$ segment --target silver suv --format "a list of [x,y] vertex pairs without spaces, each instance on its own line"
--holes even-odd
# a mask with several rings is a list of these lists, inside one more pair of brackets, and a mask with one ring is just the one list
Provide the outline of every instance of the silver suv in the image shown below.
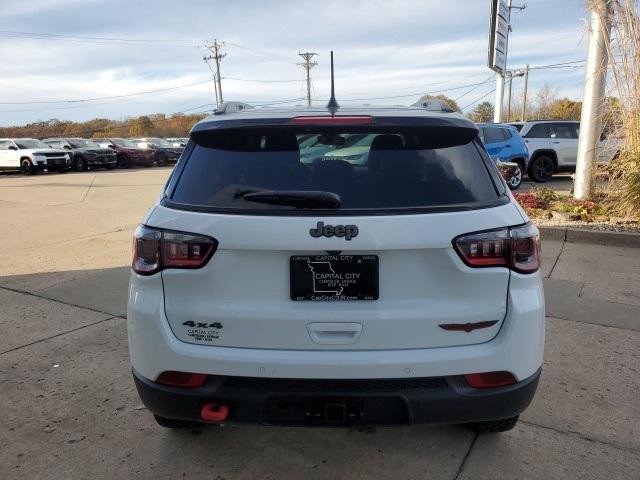
[[[555,172],[575,172],[580,122],[574,121],[541,120],[511,123],[519,130],[527,145],[530,155],[530,161],[528,169],[528,176],[535,182],[547,182]],[[603,134],[599,143],[597,163],[608,163],[618,152],[620,140]]]

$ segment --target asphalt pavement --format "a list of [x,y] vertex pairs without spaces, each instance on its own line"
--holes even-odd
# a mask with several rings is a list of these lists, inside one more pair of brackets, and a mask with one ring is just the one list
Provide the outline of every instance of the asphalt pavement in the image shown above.
[[117,478],[301,479],[384,478],[495,479],[640,479],[640,249],[544,240],[542,249],[548,317],[545,361],[539,392],[515,429],[505,434],[475,434],[455,426],[420,426],[368,429],[304,429],[249,426],[178,432],[159,428],[137,397],[128,360],[125,313],[132,230],[159,193],[170,170],[164,167],[123,171],[0,176],[0,329],[0,416],[0,479],[108,479]]

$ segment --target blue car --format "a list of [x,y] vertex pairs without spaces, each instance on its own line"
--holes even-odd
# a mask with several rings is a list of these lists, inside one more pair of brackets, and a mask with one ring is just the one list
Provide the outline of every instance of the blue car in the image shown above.
[[494,161],[509,162],[517,165],[515,174],[507,181],[508,186],[513,190],[519,188],[522,182],[524,174],[527,170],[529,161],[529,153],[526,144],[516,128],[510,125],[500,124],[477,124],[479,131],[479,135],[489,155]]

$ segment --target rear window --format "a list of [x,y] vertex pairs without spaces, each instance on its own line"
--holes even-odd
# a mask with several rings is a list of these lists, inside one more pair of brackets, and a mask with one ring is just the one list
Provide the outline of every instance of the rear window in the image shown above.
[[489,127],[484,127],[484,143],[487,144],[501,143],[506,139],[503,133],[503,129],[499,128]]
[[288,192],[329,192],[340,196],[340,207],[330,209],[342,213],[461,206],[473,206],[498,200],[502,191],[492,180],[491,163],[484,160],[473,130],[449,128],[377,129],[322,127],[283,127],[268,129],[230,129],[198,133],[194,147],[172,184],[169,203],[246,213],[294,213],[299,206],[265,203],[246,199],[245,194],[265,191]]

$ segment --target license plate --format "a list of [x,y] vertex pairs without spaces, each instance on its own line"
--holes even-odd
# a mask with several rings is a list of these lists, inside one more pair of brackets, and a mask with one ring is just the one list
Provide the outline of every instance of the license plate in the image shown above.
[[317,256],[292,256],[290,260],[291,278],[291,300],[329,301],[378,300],[378,257],[374,255],[319,255]]

